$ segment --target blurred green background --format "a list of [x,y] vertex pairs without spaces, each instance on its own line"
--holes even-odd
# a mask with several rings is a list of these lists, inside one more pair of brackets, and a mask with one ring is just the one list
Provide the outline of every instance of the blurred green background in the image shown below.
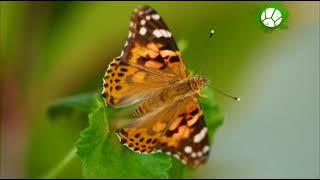
[[[1,116],[0,137],[0,177],[42,177],[62,159],[74,145],[79,136],[79,132],[87,126],[86,118],[59,118],[53,122],[47,118],[46,110],[49,104],[59,98],[76,94],[101,90],[104,72],[110,60],[119,55],[127,36],[131,11],[140,4],[147,4],[156,9],[168,25],[177,42],[184,41],[188,48],[182,53],[187,66],[197,74],[208,76],[213,86],[217,87],[228,93],[242,97],[240,102],[233,101],[215,92],[216,99],[225,116],[224,125],[218,130],[209,164],[199,170],[192,176],[200,178],[212,177],[217,178],[319,178],[319,125],[319,2],[280,2],[289,12],[288,24],[289,28],[285,30],[277,30],[267,35],[255,21],[256,9],[269,2],[145,2],[0,2],[1,16],[0,107]],[[75,158],[59,175],[59,177],[81,177],[81,162]],[[215,32],[213,38],[209,38],[209,33],[213,28]]]

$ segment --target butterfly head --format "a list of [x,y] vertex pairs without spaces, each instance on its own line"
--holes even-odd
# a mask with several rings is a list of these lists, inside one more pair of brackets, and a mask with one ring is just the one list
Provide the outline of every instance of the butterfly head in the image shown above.
[[191,78],[190,83],[192,89],[195,93],[199,94],[200,92],[204,87],[207,83],[208,82],[208,78],[206,77],[198,76],[194,76],[196,77]]

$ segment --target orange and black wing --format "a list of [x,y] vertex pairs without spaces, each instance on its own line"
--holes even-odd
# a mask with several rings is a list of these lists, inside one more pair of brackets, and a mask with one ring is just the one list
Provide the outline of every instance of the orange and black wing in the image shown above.
[[103,89],[102,93],[108,106],[117,107],[127,106],[144,99],[157,90],[167,86],[172,82],[186,78],[188,76],[186,68],[172,35],[163,20],[156,11],[147,6],[142,6],[136,9],[131,18],[129,34],[128,39],[119,57],[114,59],[109,65],[103,80]]
[[150,153],[163,152],[176,158],[185,164],[191,167],[197,167],[207,162],[209,155],[209,148],[207,130],[204,119],[203,111],[201,110],[200,105],[196,97],[192,96],[182,101],[158,108],[158,109],[132,121],[126,126],[118,130],[117,134],[121,142],[135,152],[146,153]]

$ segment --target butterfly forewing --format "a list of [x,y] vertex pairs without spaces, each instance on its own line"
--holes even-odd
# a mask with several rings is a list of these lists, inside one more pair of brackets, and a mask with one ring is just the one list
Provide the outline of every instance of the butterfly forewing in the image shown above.
[[173,39],[172,34],[160,16],[155,10],[150,7],[146,6],[141,6],[134,11],[131,18],[130,27],[128,35],[128,41],[123,49],[121,57],[121,61],[130,63],[131,64],[135,64],[149,68],[155,69],[176,75],[176,79],[182,79],[187,77],[187,72],[186,68],[176,44],[175,40]]
[[109,65],[107,70],[103,79],[103,89],[102,94],[108,106],[117,107],[127,106],[139,101],[143,99],[162,87],[168,86],[171,80],[170,78],[163,75],[158,75],[146,70],[135,67],[122,62],[119,58],[115,58]]
[[[104,78],[104,88],[102,93],[108,106],[117,107],[127,106],[144,99],[146,97],[159,88],[167,86],[170,82],[187,77],[187,72],[179,51],[173,38],[166,25],[156,11],[147,6],[142,6],[133,12],[131,19],[128,39],[121,53],[120,57],[114,59],[109,65]],[[161,36],[157,33],[153,36],[153,31],[157,32],[158,29]],[[146,33],[143,32],[145,28]]]

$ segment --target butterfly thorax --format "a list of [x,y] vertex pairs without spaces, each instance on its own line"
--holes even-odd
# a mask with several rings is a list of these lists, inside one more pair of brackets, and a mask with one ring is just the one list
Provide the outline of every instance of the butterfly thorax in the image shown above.
[[167,87],[161,89],[152,94],[152,95],[141,103],[135,110],[135,114],[136,116],[140,116],[152,111],[153,110],[158,107],[159,107],[176,103],[185,99],[186,97],[191,96],[195,94],[199,94],[202,89],[206,83],[207,82],[207,78],[206,77],[202,77],[196,76],[173,82],[172,84]]

